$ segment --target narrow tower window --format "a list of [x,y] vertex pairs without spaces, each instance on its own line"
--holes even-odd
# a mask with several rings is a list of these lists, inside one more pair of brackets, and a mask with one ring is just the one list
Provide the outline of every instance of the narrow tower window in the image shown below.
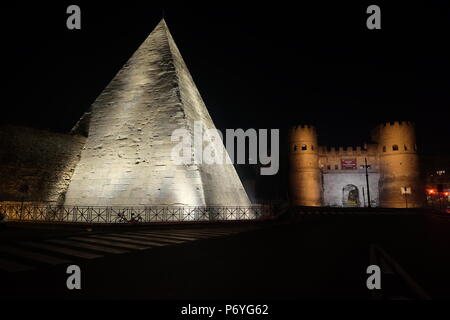
[[404,150],[407,151],[408,149],[406,145],[404,145]]
[[294,151],[297,151],[298,147],[297,149],[297,145],[294,145]]
[[383,152],[386,152],[386,146],[383,146]]
[[398,145],[393,145],[392,148],[393,151],[398,151],[399,149]]
[[305,144],[303,145],[302,145],[301,149],[303,150],[307,150],[307,145]]

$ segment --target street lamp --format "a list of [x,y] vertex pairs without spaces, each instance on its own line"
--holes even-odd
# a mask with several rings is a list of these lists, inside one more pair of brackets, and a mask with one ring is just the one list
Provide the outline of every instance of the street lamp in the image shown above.
[[369,186],[369,182],[368,167],[369,167],[367,163],[367,158],[365,158],[365,166],[364,164],[365,170],[366,179],[367,189],[368,206],[370,208],[371,208],[370,191]]

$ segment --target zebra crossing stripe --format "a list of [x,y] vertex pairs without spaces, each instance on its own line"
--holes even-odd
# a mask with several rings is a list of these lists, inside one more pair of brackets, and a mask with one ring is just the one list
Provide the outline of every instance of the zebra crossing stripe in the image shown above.
[[16,272],[32,270],[33,268],[16,262],[0,258],[0,269],[9,272]]
[[167,233],[149,232],[141,232],[151,235],[166,237],[170,239],[180,240],[184,240],[189,241],[198,240],[199,238],[183,236],[180,235],[180,236],[173,234]]
[[[197,238],[208,238],[211,236],[208,234],[200,234],[185,232],[175,232],[171,234],[174,235],[185,237],[190,237],[195,236]],[[168,233],[160,232],[156,232],[155,233],[162,234],[166,234]]]
[[206,237],[213,236],[219,236],[233,234],[229,232],[208,232],[202,231],[198,232],[192,231],[184,231],[179,234],[193,235],[196,236],[208,236]]
[[60,240],[55,239],[53,240],[47,240],[50,242],[58,244],[66,245],[72,247],[88,249],[101,252],[116,254],[120,254],[127,253],[128,251],[115,248],[110,248],[103,246],[85,243],[77,241],[71,240]]
[[239,233],[241,231],[229,230],[225,231],[221,231],[217,230],[218,231],[210,230],[212,231],[206,230],[198,230],[192,229],[194,230],[173,230],[172,232],[168,231],[142,231],[156,234],[166,235],[168,234],[176,236],[191,237],[205,237],[218,236],[222,236]]
[[150,245],[153,246],[165,246],[168,244],[166,243],[152,241],[147,238],[138,236],[134,236],[132,233],[124,234],[126,233],[121,234],[123,233],[119,234],[111,234],[111,236],[122,238],[126,241],[130,241],[138,243],[139,242],[145,243]]
[[184,235],[200,237],[205,237],[218,236],[227,235],[230,233],[214,233],[198,232],[200,233],[194,232],[182,232],[184,233],[179,233],[180,235]]
[[240,233],[238,232],[218,232],[210,231],[212,232],[206,231],[197,231],[199,232],[193,231],[184,231],[180,232],[174,232],[174,233],[182,235],[195,236],[203,236],[207,237],[216,236],[222,236]]
[[95,238],[79,237],[71,237],[70,239],[89,243],[106,245],[108,246],[122,248],[134,250],[139,250],[148,249],[148,247],[146,246],[139,245],[115,241],[105,240]]
[[151,235],[137,232],[133,233],[127,233],[134,236],[132,237],[141,238],[147,240],[153,240],[158,242],[174,244],[183,243],[187,241],[183,240],[179,240],[166,238],[164,237]]
[[195,232],[207,234],[218,235],[224,235],[235,234],[240,233],[245,231],[247,230],[238,231],[234,230],[222,231],[216,231],[210,230],[212,231],[192,231]]
[[223,229],[211,229],[209,230],[193,230],[191,231],[200,232],[211,233],[218,234],[222,233],[223,234],[238,233],[250,230],[248,229],[235,229],[231,230]]
[[202,235],[214,235],[218,236],[222,235],[226,235],[238,233],[239,232],[192,232],[192,234],[200,235],[204,234]]
[[96,238],[119,241],[121,242],[134,244],[146,246],[146,249],[148,249],[152,247],[162,245],[160,244],[155,244],[154,242],[142,240],[138,240],[130,239],[123,237],[119,236],[121,235],[114,236],[116,235],[105,235],[99,236],[101,235],[97,236],[92,236],[90,237]]
[[145,234],[135,233],[130,232],[128,233],[121,234],[121,236],[130,238],[138,240],[146,240],[144,241],[152,240],[156,241],[158,243],[164,243],[164,245],[171,244],[176,244],[185,242],[184,240],[180,240],[170,239],[159,237],[153,237]]
[[192,232],[199,232],[216,233],[222,233],[227,232],[225,233],[236,232],[240,232],[240,229],[231,229],[233,230],[227,229],[206,229],[208,230],[202,229],[193,229],[189,230],[183,230],[181,231]]
[[158,237],[180,241],[192,241],[197,240],[200,238],[195,238],[191,236],[190,237],[184,236],[178,236],[174,234],[167,233],[151,232],[146,232],[142,231],[141,234]]
[[44,250],[49,251],[60,253],[65,255],[78,257],[86,259],[93,259],[98,258],[103,256],[101,255],[77,250],[68,248],[45,243],[26,242],[22,242],[20,243],[26,246],[29,246]]
[[22,257],[29,260],[33,260],[44,263],[52,265],[55,265],[67,263],[71,262],[68,260],[58,258],[26,250],[24,250],[20,248],[7,246],[0,246],[0,252],[4,252],[15,256]]
[[202,229],[193,229],[181,230],[179,231],[186,232],[205,233],[210,233],[217,234],[221,233],[226,234],[243,232],[251,229],[247,228],[245,229]]

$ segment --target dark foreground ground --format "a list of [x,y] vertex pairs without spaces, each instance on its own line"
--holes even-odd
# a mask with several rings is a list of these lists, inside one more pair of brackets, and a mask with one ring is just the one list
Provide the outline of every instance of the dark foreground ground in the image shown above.
[[[250,299],[254,300],[311,298],[316,299],[414,299],[421,298],[450,299],[450,219],[433,215],[327,214],[307,215],[279,222],[240,224],[114,229],[88,231],[84,228],[50,227],[31,225],[12,225],[0,231],[0,263],[1,275],[0,296],[11,298],[86,298],[195,299]],[[371,264],[381,265],[382,273],[382,289],[375,294],[366,288],[366,268]],[[72,264],[80,265],[82,289],[69,291],[66,286],[66,267]],[[388,255],[389,259],[374,253],[377,249]],[[38,248],[29,243],[38,243]]]

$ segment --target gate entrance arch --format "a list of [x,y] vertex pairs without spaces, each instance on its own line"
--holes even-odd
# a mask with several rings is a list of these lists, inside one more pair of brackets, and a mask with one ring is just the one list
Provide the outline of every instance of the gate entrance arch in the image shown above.
[[342,190],[342,197],[343,195],[342,203],[344,207],[360,207],[360,197],[358,188],[355,185],[351,184],[347,184]]

